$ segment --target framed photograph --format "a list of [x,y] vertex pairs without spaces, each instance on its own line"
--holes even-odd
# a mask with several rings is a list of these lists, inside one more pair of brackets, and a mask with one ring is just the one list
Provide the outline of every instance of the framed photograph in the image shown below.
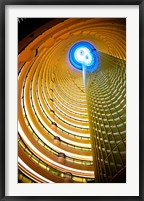
[[65,1],[29,1],[8,0],[0,2],[0,16],[1,26],[0,30],[1,56],[0,102],[1,130],[0,141],[1,145],[0,166],[0,200],[10,200],[22,199],[26,200],[35,199],[41,200],[48,199],[69,199],[82,198],[108,200],[114,199],[123,200],[144,200],[143,155],[143,92],[143,66],[144,28],[143,23],[144,1],[122,1],[100,1],[78,2],[70,1],[68,6]]

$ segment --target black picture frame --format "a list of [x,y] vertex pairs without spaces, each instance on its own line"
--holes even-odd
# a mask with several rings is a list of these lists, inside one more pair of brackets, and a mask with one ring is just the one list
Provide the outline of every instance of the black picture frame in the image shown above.
[[[144,55],[143,57],[144,51],[144,0],[91,0],[87,1],[81,0],[68,0],[70,1],[62,0],[21,0],[23,1],[17,0],[0,0],[0,200],[58,200],[64,200],[73,199],[71,200],[79,199],[102,200],[139,200],[144,200],[144,145],[143,147],[144,139],[144,123],[143,125],[144,115],[144,69],[143,71],[144,65]],[[121,196],[100,196],[94,197],[96,196],[86,197],[78,197],[74,196],[70,197],[50,196],[46,197],[36,196],[5,196],[5,128],[6,124],[5,113],[5,73],[5,60],[6,56],[5,49],[5,5],[138,5],[139,7],[139,162],[140,160],[139,167],[139,196],[125,196],[127,197]]]

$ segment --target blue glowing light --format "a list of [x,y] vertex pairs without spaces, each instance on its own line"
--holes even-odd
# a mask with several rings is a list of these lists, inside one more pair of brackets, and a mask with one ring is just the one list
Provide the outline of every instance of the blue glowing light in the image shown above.
[[91,72],[92,72],[98,68],[99,62],[97,52],[95,48],[91,43],[85,41],[82,41],[75,43],[71,48],[69,52],[69,59],[71,64],[76,68],[80,70],[82,70],[84,65],[86,67],[86,71]]

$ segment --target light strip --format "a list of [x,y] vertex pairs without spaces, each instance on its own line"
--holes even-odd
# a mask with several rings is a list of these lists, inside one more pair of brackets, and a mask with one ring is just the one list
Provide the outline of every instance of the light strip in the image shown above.
[[[47,123],[46,125],[42,118],[40,118],[39,113],[36,107],[35,108],[35,109],[37,113],[38,118],[39,118],[42,123],[47,129],[48,130],[54,135],[58,136],[59,138],[60,136],[60,139],[70,144],[74,145],[81,146],[81,148],[91,148],[91,144],[89,143],[90,144],[76,142],[74,141],[68,140],[70,139],[65,138],[58,134],[54,132],[51,128],[47,126]],[[59,125],[59,128],[64,129],[65,129],[65,131],[69,132],[69,130],[68,129],[63,127],[64,126]],[[77,133],[75,134],[81,137],[86,137],[81,135],[80,135]],[[51,119],[52,122],[53,120],[51,117],[51,116],[48,117]],[[35,106],[34,100],[33,103]],[[87,136],[90,137],[90,136],[91,135]],[[62,119],[64,120],[63,117]],[[60,116],[59,118],[61,118]],[[26,109],[26,106],[25,107]]]
[[[92,161],[92,156],[85,156],[73,153],[68,152],[58,147],[57,147],[51,143],[45,138],[41,135],[41,134],[37,129],[31,120],[28,113],[29,113],[27,109],[27,107],[25,107],[27,116],[30,123],[33,129],[40,139],[46,144],[50,147],[55,150],[57,150],[57,152],[62,152],[66,154],[68,156],[74,157],[74,156],[80,159],[81,160],[87,160]],[[47,129],[50,130],[51,134],[52,132],[54,136],[55,134],[55,132],[50,128]],[[43,125],[44,125],[46,126],[44,122],[42,120]],[[77,144],[76,142],[75,144]],[[61,139],[61,136],[60,137]]]
[[33,170],[28,166],[24,163],[20,157],[18,157],[18,162],[26,169],[37,177],[45,181],[46,182],[51,183],[55,183],[51,181],[40,175],[36,172]]
[[20,124],[18,122],[18,129],[21,136],[29,147],[42,158],[49,162],[50,163],[51,163],[64,169],[68,169],[68,170],[77,172],[87,174],[91,175],[90,174],[92,175],[90,176],[94,176],[94,172],[92,171],[80,170],[68,167],[54,161],[47,157],[43,154],[29,141],[25,135],[25,134],[22,129]]

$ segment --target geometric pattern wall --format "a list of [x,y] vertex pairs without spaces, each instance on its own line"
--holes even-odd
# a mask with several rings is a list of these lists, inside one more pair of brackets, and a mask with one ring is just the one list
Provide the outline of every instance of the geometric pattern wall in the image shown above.
[[91,135],[91,139],[93,147],[94,156],[95,172],[96,182],[126,182],[126,66],[125,61],[103,53],[99,53],[100,65],[98,71],[88,75],[87,76],[87,94],[89,117],[90,129]]

